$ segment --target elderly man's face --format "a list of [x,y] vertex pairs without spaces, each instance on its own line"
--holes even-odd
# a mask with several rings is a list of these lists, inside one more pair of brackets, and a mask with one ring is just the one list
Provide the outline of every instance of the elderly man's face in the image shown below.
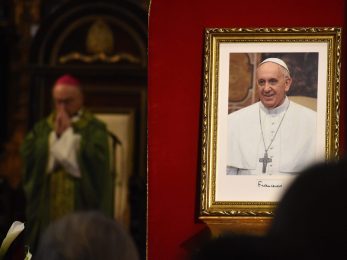
[[54,103],[56,111],[65,110],[66,113],[71,117],[77,113],[81,108],[83,104],[83,97],[80,88],[76,86],[73,86],[65,84],[58,84],[54,86],[52,94],[53,95]]
[[291,84],[291,77],[286,77],[278,64],[270,62],[266,62],[260,66],[257,70],[256,77],[258,93],[260,100],[265,107],[269,108],[273,108],[277,107],[283,103],[286,93],[289,89]]

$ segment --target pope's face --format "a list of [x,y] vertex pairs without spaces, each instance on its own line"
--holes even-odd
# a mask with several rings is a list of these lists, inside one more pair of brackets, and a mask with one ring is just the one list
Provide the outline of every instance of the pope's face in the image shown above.
[[258,67],[256,74],[257,89],[260,100],[264,106],[270,109],[277,107],[282,104],[285,98],[285,94],[289,89],[292,81],[290,77],[286,77],[281,69],[280,65],[272,62],[267,62]]
[[83,103],[83,97],[80,88],[76,86],[73,86],[65,84],[58,84],[54,86],[52,96],[53,94],[53,98],[56,111],[60,111],[63,110],[71,117],[77,113],[81,108]]

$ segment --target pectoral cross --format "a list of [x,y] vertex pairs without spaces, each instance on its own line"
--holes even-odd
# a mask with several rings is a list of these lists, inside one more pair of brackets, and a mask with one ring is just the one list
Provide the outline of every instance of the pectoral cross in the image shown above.
[[259,162],[263,163],[262,172],[262,173],[266,173],[266,168],[268,163],[273,161],[272,160],[272,159],[268,157],[267,151],[265,151],[264,156],[263,158],[259,158]]

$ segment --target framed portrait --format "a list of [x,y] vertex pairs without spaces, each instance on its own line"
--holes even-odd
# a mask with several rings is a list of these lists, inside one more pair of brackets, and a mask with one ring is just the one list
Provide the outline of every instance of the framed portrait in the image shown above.
[[319,161],[338,158],[339,148],[339,98],[341,55],[341,28],[207,28],[205,32],[203,90],[203,101],[201,115],[201,168],[200,211],[199,218],[206,221],[213,220],[249,219],[254,220],[271,219],[275,208],[282,195],[296,176],[309,165]]

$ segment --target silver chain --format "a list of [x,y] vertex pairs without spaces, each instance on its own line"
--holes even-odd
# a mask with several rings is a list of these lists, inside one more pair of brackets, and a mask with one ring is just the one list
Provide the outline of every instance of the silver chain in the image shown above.
[[266,148],[264,136],[263,131],[262,122],[261,118],[260,107],[259,108],[259,116],[260,126],[261,130],[262,138],[264,145],[265,152],[266,154],[268,150],[275,139],[275,138],[282,123],[290,104],[290,101],[289,101],[286,109],[277,129],[268,147]]

